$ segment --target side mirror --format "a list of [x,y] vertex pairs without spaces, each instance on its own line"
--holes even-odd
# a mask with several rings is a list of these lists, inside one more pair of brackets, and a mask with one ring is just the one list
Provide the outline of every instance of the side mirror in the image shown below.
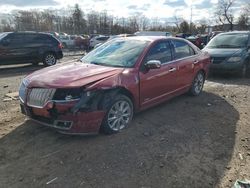
[[148,69],[160,69],[161,67],[161,62],[158,60],[151,60],[149,61],[145,64],[145,67]]

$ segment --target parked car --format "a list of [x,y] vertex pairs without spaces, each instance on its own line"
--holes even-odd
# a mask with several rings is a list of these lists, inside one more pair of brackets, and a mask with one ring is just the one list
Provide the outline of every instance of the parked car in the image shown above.
[[61,35],[60,34],[59,39],[61,42],[63,46],[63,48],[71,48],[75,47],[75,42],[76,36],[74,35]]
[[122,130],[128,126],[135,112],[143,110],[163,102],[173,97],[188,92],[195,96],[199,95],[202,91],[204,82],[207,75],[210,63],[210,58],[208,53],[203,53],[191,43],[183,39],[160,37],[130,37],[114,39],[108,42],[95,49],[82,58],[80,62],[75,62],[46,68],[33,73],[24,78],[20,88],[19,94],[22,112],[34,120],[45,125],[52,127],[61,132],[69,134],[92,133],[102,130],[106,133],[116,133]]
[[59,33],[50,31],[44,33],[49,33],[50,34],[56,38],[60,37],[59,36]]
[[109,38],[109,36],[97,36],[92,38],[91,37],[89,44],[90,48],[94,48],[96,45],[105,43]]
[[200,37],[204,46],[202,47],[205,47],[209,41],[210,39],[209,40],[209,35],[207,34],[201,34]]
[[134,34],[134,35],[139,36],[166,36],[167,37],[172,36],[172,33],[168,32],[156,31],[139,31],[135,33]]
[[186,39],[191,42],[199,48],[201,49],[205,46],[203,46],[203,41],[202,43],[201,37],[197,36],[189,36],[191,37],[187,37]]
[[193,35],[189,33],[180,33],[176,34],[176,37],[181,38],[187,39],[185,38],[189,37]]
[[76,47],[83,49],[88,49],[89,47],[89,38],[85,38],[82,36],[76,36],[76,37],[74,42]]
[[204,51],[206,51],[211,55],[212,61],[211,68],[210,66],[211,71],[216,72],[221,72],[236,73],[243,77],[248,76],[250,75],[250,32],[248,31],[239,32],[241,31],[236,31],[234,32],[229,32],[220,34],[213,38],[207,45],[204,49]]
[[37,64],[42,61],[44,65],[48,66],[56,64],[57,60],[63,57],[62,49],[62,45],[56,38],[51,35],[46,33],[32,32],[9,32],[5,33],[0,33],[0,65],[9,64],[26,63],[30,63]]
[[209,36],[209,40],[210,40],[215,37],[215,36],[219,34],[224,33],[224,31],[214,31],[210,33]]
[[137,36],[133,34],[120,34],[118,35],[111,35],[108,40],[109,41],[115,39],[115,38],[128,37]]

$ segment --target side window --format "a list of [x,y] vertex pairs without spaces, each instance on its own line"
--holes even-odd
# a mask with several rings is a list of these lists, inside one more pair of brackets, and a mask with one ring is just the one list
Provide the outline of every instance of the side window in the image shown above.
[[185,42],[184,41],[180,41],[174,40],[173,43],[175,54],[175,59],[179,59],[191,56],[195,54],[194,50]]
[[161,61],[162,65],[163,64],[172,60],[171,48],[170,47],[169,42],[165,42],[167,41],[163,42],[160,42],[156,44],[156,45],[152,47],[147,55],[146,60],[146,62],[152,60],[157,60]]
[[18,34],[11,34],[8,38],[10,42],[10,45],[15,44],[23,44],[25,42],[24,35],[25,34],[20,34],[16,33]]
[[34,38],[34,40],[35,42],[45,44],[55,43],[55,42],[52,37],[53,36],[51,36],[44,34],[40,34],[38,35]]

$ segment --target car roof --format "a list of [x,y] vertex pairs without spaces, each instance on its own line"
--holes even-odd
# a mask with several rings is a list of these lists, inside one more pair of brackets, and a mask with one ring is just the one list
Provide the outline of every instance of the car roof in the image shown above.
[[134,40],[132,39],[137,40],[142,40],[152,42],[165,39],[170,39],[181,40],[185,41],[184,39],[176,37],[162,36],[133,36],[129,37],[123,38],[129,40]]
[[222,33],[219,35],[233,34],[250,34],[250,31],[233,31],[229,32]]
[[52,34],[44,32],[28,31],[17,31],[13,32],[6,32],[10,34],[11,33],[25,34],[41,34],[45,35],[52,36]]

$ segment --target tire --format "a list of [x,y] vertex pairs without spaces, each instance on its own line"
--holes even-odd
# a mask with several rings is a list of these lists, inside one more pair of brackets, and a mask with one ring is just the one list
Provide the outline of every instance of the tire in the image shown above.
[[46,66],[51,66],[56,64],[57,60],[55,54],[51,52],[49,52],[45,54],[43,58],[43,64]]
[[199,71],[195,77],[193,81],[192,85],[189,91],[189,94],[193,96],[197,96],[200,95],[200,94],[202,91],[204,84],[205,80],[205,76],[203,72],[201,71]]
[[117,133],[121,131],[127,127],[131,121],[132,120],[134,111],[133,110],[133,106],[132,102],[127,96],[119,94],[117,94],[111,101],[109,105],[104,105],[104,109],[108,109],[103,120],[101,127],[101,131],[105,133],[106,134],[112,134]]

